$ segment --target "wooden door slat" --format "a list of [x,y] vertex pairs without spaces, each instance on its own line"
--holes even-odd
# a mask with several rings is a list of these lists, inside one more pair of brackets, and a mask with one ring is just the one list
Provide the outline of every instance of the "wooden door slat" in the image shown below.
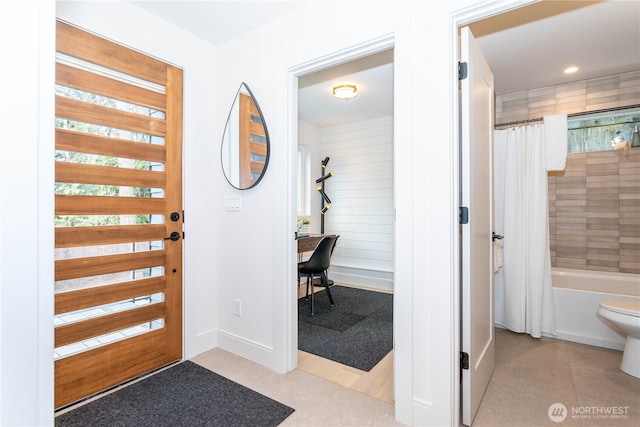
[[152,251],[122,254],[61,260],[55,261],[55,280],[59,281],[127,271],[164,265],[166,258],[164,250],[154,250]]
[[155,320],[164,318],[166,311],[166,306],[164,302],[158,302],[98,317],[59,326],[55,328],[55,348],[70,344],[79,342],[135,326]]
[[163,224],[144,224],[140,225],[124,225],[102,226],[74,227],[57,227],[55,230],[55,248],[65,248],[85,246],[92,246],[123,243],[127,243],[162,240],[166,235],[166,226]]
[[166,98],[164,94],[116,80],[101,75],[86,71],[60,63],[56,63],[56,83],[60,85],[77,89],[103,96],[115,99],[161,111],[165,111],[166,105]]
[[55,215],[114,215],[137,214],[163,214],[165,209],[165,199],[161,198],[114,197],[98,196],[80,196],[58,195],[55,198]]
[[166,131],[166,125],[165,120],[119,110],[99,105],[59,96],[56,96],[55,109],[56,117],[125,130],[150,134],[160,136],[164,136]]
[[80,164],[64,162],[57,162],[55,170],[55,181],[66,183],[101,184],[108,185],[155,188],[165,188],[165,176],[164,172],[105,166],[86,164]]
[[148,278],[108,285],[57,293],[54,298],[55,304],[54,310],[56,315],[67,313],[101,305],[108,304],[144,296],[165,291],[166,285],[164,276],[157,276]]
[[266,156],[267,152],[267,148],[265,144],[253,142],[251,144],[251,152],[254,154],[263,155],[261,156]]
[[80,58],[106,67],[162,85],[166,85],[166,70],[167,64],[146,55],[67,24],[61,21],[57,21],[56,34],[56,50],[74,57]]
[[265,137],[266,135],[263,124],[258,123],[254,122],[250,122],[250,134]]
[[55,136],[55,146],[57,150],[61,150],[110,156],[130,159],[145,160],[161,163],[165,163],[166,153],[164,145],[160,145],[129,141],[121,139],[100,136],[68,130],[60,129],[56,129]]
[[250,162],[251,172],[254,174],[259,174],[263,172],[265,165],[265,163],[263,162],[252,161]]
[[181,359],[181,350],[166,347],[167,331],[163,328],[137,336],[132,337],[124,341],[118,341],[74,355],[55,360],[54,373],[56,391],[54,404],[56,408],[63,406],[152,370]]

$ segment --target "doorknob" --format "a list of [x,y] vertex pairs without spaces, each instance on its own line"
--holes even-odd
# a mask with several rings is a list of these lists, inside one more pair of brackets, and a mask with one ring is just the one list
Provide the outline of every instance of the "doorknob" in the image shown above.
[[180,233],[175,231],[174,232],[173,231],[169,237],[165,237],[164,240],[169,240],[176,241],[180,239]]
[[499,240],[503,239],[504,237],[505,236],[499,235],[498,235],[494,232],[492,232],[492,241]]

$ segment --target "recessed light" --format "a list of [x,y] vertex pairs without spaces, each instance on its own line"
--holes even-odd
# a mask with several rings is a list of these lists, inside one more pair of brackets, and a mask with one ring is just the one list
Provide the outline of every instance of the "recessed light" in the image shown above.
[[577,71],[578,71],[578,67],[574,66],[567,67],[564,71],[565,74],[569,74],[574,73]]

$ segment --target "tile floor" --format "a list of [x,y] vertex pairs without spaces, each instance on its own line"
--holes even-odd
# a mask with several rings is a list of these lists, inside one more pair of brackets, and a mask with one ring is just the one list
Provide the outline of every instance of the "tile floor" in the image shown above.
[[[640,379],[634,378],[618,370],[622,352],[545,338],[537,340],[525,335],[497,330],[496,368],[474,421],[473,427],[498,426],[542,426],[546,425],[569,426],[640,426]],[[294,408],[295,412],[280,425],[285,426],[319,426],[401,426],[394,419],[393,405],[299,370],[282,375],[220,349],[215,349],[197,356],[192,360],[220,374]],[[561,403],[567,408],[568,416],[562,423],[553,422],[548,415],[548,408],[555,403]],[[613,410],[622,412],[618,418],[595,414]],[[578,411],[583,414],[572,415],[572,411]]]
[[[619,427],[640,425],[640,380],[626,374],[619,369],[622,352],[547,338],[537,339],[503,330],[496,330],[496,367],[473,423],[473,427],[498,426],[542,426],[547,425],[570,426],[610,426]],[[562,422],[553,422],[548,415],[549,407],[555,403],[562,403],[567,409],[568,417]],[[601,414],[614,409],[624,413],[618,418]]]
[[341,426],[403,426],[394,420],[394,406],[390,404],[300,370],[295,370],[284,375],[275,373],[271,370],[220,349],[213,349],[197,356],[191,360],[217,373],[295,409],[293,413],[279,426],[284,427],[298,426],[302,427]]

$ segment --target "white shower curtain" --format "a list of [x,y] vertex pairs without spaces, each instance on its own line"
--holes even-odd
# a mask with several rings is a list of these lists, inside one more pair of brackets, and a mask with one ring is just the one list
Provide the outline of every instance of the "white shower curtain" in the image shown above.
[[[494,138],[496,149],[503,149],[506,144],[506,165],[496,165],[496,171],[504,170],[504,217],[503,234],[504,312],[504,326],[513,331],[521,333],[527,333],[537,338],[544,333],[555,334],[554,323],[549,239],[547,170],[551,154],[556,160],[558,150],[549,146],[549,131],[545,142],[545,124],[538,124],[495,131]],[[551,142],[566,145],[566,132],[563,140],[561,131],[560,138]],[[564,120],[566,131],[566,114]]]

